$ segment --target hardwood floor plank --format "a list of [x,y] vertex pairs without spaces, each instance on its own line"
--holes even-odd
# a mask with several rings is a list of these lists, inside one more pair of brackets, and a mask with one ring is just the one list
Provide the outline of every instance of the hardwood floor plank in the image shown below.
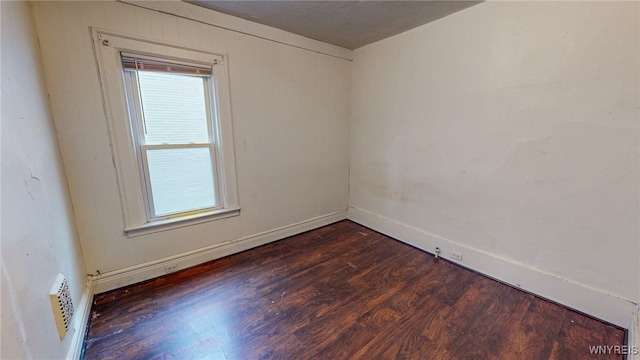
[[[625,331],[508,286],[443,260],[435,261],[431,255],[349,221],[342,221],[334,224],[172,274],[96,296],[92,308],[92,316],[85,345],[84,359],[371,359],[386,358],[409,359],[536,359],[605,358],[589,353],[589,345],[623,345]],[[606,359],[622,358],[607,354]]]

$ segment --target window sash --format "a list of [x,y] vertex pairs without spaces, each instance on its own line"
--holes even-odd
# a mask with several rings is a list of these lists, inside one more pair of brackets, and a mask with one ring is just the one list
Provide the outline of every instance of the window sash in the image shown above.
[[[128,112],[136,118],[132,120],[132,129],[135,125],[134,138],[137,144],[145,144],[146,125],[142,108],[142,98],[140,92],[139,82],[136,70],[125,69],[125,82],[127,89],[127,101],[130,107],[134,107]],[[208,137],[210,142],[214,143],[218,136],[218,129],[214,124],[218,122],[213,118],[217,115],[216,102],[216,94],[215,83],[211,75],[202,78],[203,82],[207,122]]]
[[[197,214],[224,208],[222,196],[224,196],[222,183],[224,180],[220,178],[218,163],[218,154],[215,140],[218,135],[213,116],[217,113],[215,107],[215,97],[216,93],[213,87],[215,83],[212,79],[212,75],[202,76],[205,96],[205,103],[207,119],[207,128],[209,143],[169,144],[145,144],[145,129],[142,99],[137,74],[139,70],[124,68],[123,74],[125,79],[127,99],[130,109],[132,136],[136,146],[140,175],[144,182],[143,195],[147,221],[150,222]],[[147,150],[196,148],[198,147],[210,147],[214,185],[215,201],[215,206],[184,211],[179,211],[170,214],[156,215],[147,156]],[[125,59],[124,53],[120,55]]]
[[[149,221],[153,221],[174,218],[180,216],[191,215],[206,212],[223,208],[221,200],[221,186],[218,171],[216,151],[214,144],[163,144],[159,145],[140,145],[141,162],[144,181],[145,181],[146,207]],[[155,212],[155,207],[148,158],[148,152],[156,150],[187,149],[192,148],[208,148],[212,162],[211,166],[214,185],[214,206],[173,212],[168,214],[158,215]]]
[[134,54],[125,53],[121,53],[122,66],[124,70],[139,71],[150,71],[170,73],[198,76],[211,76],[213,72],[211,66],[189,63],[178,61],[173,61]]

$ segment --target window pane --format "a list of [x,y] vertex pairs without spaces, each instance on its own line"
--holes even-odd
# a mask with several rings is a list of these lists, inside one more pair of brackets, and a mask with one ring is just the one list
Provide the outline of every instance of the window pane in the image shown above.
[[155,214],[159,216],[217,206],[210,148],[184,148],[182,149],[146,149],[148,167]]
[[204,78],[195,76],[139,71],[138,75],[144,119],[146,129],[145,144],[170,144],[203,143],[209,142],[209,132],[207,124],[207,118],[204,88]]

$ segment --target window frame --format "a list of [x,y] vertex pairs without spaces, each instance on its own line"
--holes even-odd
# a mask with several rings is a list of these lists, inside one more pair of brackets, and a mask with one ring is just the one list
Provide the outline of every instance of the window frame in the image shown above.
[[[123,74],[131,125],[133,132],[133,137],[136,147],[141,176],[145,181],[143,194],[145,201],[147,217],[148,221],[155,221],[180,217],[187,213],[192,214],[203,213],[222,209],[221,197],[222,189],[220,185],[217,154],[216,150],[219,137],[218,114],[216,110],[217,92],[213,76],[202,77],[205,101],[205,108],[207,120],[207,131],[208,143],[154,144],[148,144],[143,140],[145,132],[144,116],[141,112],[143,108],[140,91],[138,74],[132,70],[124,70]],[[214,183],[215,205],[211,207],[159,215],[154,211],[155,207],[150,173],[147,156],[149,150],[174,149],[185,149],[187,148],[209,148],[211,158]],[[125,54],[138,56],[138,54]]]
[[[215,220],[239,215],[240,211],[237,190],[227,65],[227,56],[200,50],[190,49],[113,33],[92,28],[94,47],[100,74],[106,115],[109,127],[124,216],[124,232],[131,237]],[[207,112],[210,144],[179,144],[179,148],[198,147],[210,147],[216,196],[216,207],[154,217],[153,201],[146,157],[147,149],[164,148],[176,148],[172,145],[158,145],[142,144],[139,139],[142,123],[141,106],[132,106],[136,109],[131,117],[128,104],[140,104],[131,96],[139,96],[138,89],[133,84],[132,76],[123,69],[122,54],[129,55],[133,54],[148,58],[162,59],[167,61],[211,67],[213,73],[205,81],[205,96],[208,103]],[[126,91],[127,87],[134,91]]]

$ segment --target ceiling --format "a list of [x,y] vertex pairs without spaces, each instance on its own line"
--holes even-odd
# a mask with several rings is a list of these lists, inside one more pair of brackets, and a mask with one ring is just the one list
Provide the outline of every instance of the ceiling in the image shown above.
[[362,1],[281,1],[277,0],[247,1],[187,0],[187,2],[255,22],[342,47],[352,50],[425,24],[479,3],[481,1],[378,1],[374,0]]

